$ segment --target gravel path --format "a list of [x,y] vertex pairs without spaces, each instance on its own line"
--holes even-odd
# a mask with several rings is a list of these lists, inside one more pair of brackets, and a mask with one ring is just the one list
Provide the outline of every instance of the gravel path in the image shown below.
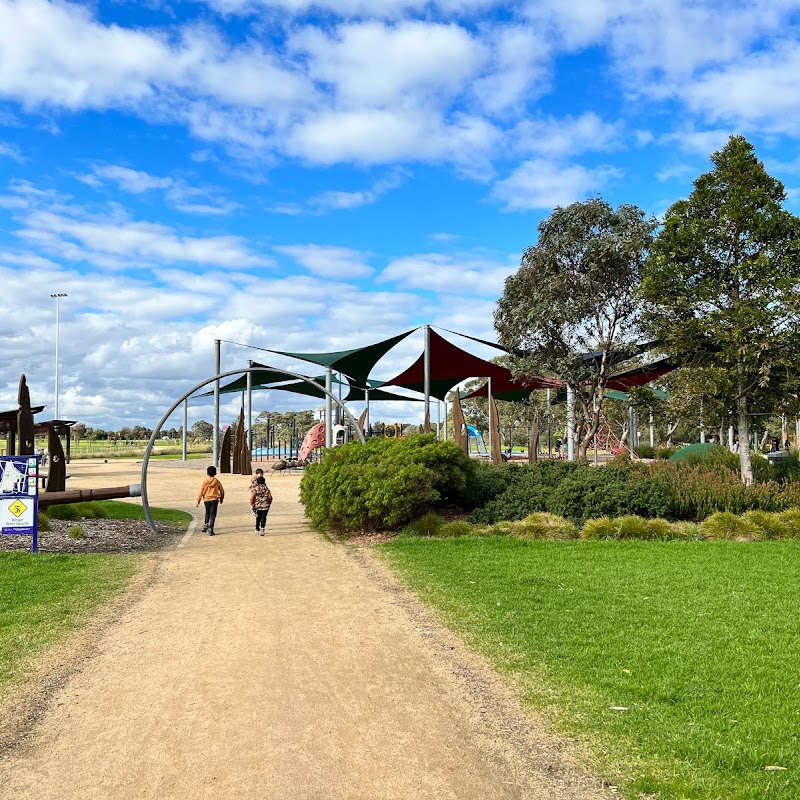
[[[433,617],[365,550],[333,544],[309,530],[296,496],[300,475],[268,476],[275,499],[265,537],[256,536],[247,501],[248,476],[222,476],[226,491],[214,538],[195,532],[160,557],[152,575],[92,643],[73,675],[51,694],[36,724],[0,761],[0,797],[4,800],[141,799],[224,800],[274,798],[372,800],[534,798],[585,800],[610,797],[612,792],[579,768],[571,744],[550,735],[540,723],[521,712],[515,699],[485,666],[439,626]],[[151,503],[193,510],[201,471],[171,469],[153,462],[149,483]],[[72,462],[71,486],[114,486],[136,481],[134,463]]]

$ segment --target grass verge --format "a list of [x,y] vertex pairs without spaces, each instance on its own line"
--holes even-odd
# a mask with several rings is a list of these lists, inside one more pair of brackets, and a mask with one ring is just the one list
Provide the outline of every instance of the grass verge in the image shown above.
[[557,730],[580,738],[591,750],[597,770],[633,797],[745,800],[800,797],[800,680],[795,669],[800,659],[800,547],[797,542],[743,543],[727,542],[527,542],[501,537],[469,537],[447,540],[402,538],[380,546],[379,550],[421,598],[440,610],[446,623],[521,687],[525,701],[545,713]]
[[11,686],[26,681],[32,663],[44,650],[86,624],[98,607],[124,588],[136,570],[137,558],[133,556],[81,555],[76,556],[20,553],[0,553],[0,698]]
[[[130,519],[144,520],[144,508],[138,504],[107,500],[49,506],[45,514],[50,518],[72,520],[86,518]],[[173,509],[151,507],[151,512],[155,521],[176,526],[186,529],[191,521],[192,517],[189,513]]]

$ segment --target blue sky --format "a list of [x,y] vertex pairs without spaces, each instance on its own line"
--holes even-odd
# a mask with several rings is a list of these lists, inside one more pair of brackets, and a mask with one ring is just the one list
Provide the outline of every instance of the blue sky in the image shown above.
[[[152,425],[179,395],[212,372],[214,338],[291,351],[337,350],[369,343],[425,322],[491,339],[493,305],[526,246],[535,243],[537,223],[556,206],[596,195],[658,214],[691,191],[691,184],[732,132],[747,135],[770,172],[786,184],[791,211],[800,212],[800,88],[800,0],[517,0],[233,0],[69,3],[40,0],[0,0],[0,278],[5,294],[0,325],[0,408],[14,408],[19,373],[27,373],[34,402],[53,405],[55,291],[70,295],[61,304],[60,413],[94,426]],[[420,352],[421,334],[389,353],[374,375],[384,379],[404,369]],[[222,368],[234,369],[253,357],[286,368],[291,362],[225,344]],[[304,407],[298,398],[265,392],[255,410]],[[410,405],[378,410],[380,417],[416,422],[420,408]],[[192,404],[191,419],[211,417],[210,406]],[[223,408],[223,420],[237,413],[233,400]]]

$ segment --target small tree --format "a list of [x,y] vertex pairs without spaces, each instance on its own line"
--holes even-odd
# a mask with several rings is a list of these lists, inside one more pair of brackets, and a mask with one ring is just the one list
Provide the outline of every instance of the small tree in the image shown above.
[[191,426],[191,435],[193,439],[200,440],[208,440],[212,438],[214,429],[213,425],[203,420],[198,420]]
[[668,211],[644,274],[642,293],[650,305],[649,317],[651,328],[669,354],[688,364],[711,364],[723,368],[729,376],[739,435],[740,471],[743,482],[752,483],[753,473],[749,444],[750,428],[748,414],[754,405],[774,404],[782,394],[796,391],[798,340],[798,281],[800,277],[800,221],[781,207],[786,195],[782,183],[768,175],[746,138],[732,135],[725,147],[711,156],[715,169],[698,177],[690,197],[673,205]]
[[520,354],[512,362],[512,370],[521,376],[545,372],[559,376],[575,391],[576,401],[586,422],[578,446],[578,458],[582,460],[600,425],[604,391],[615,364],[633,351],[632,345],[639,340],[640,301],[635,294],[656,223],[635,206],[621,204],[616,210],[599,197],[558,209],[540,223],[538,243],[525,251],[518,272],[507,279],[495,313],[495,326],[502,344]]

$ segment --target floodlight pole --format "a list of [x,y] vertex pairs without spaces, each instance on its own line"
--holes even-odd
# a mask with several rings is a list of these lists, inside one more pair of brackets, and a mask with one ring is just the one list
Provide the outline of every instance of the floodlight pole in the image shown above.
[[60,299],[68,297],[67,293],[54,293],[49,295],[56,300],[56,325],[55,348],[55,370],[54,393],[54,416],[55,420],[59,420],[59,343],[60,319]]
[[[220,413],[220,383],[218,377],[214,383],[214,421],[212,438],[213,446],[213,450],[212,459],[215,466],[219,467],[220,448],[219,435]],[[221,370],[221,340],[217,339],[215,342],[215,365],[214,374],[218,376]]]

